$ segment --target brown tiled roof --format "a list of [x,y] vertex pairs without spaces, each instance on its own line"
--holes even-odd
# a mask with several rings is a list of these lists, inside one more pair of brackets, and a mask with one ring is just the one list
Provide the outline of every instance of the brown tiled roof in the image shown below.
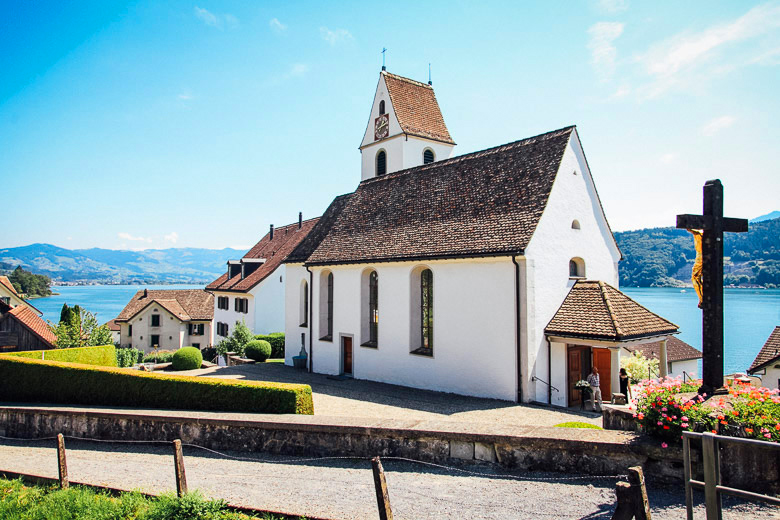
[[25,326],[43,341],[53,347],[56,341],[56,337],[47,324],[35,311],[26,305],[19,305],[7,312],[16,318],[18,322]]
[[[667,342],[667,361],[671,362],[698,359],[702,358],[702,353],[691,345],[675,337],[670,337]],[[645,357],[651,359],[660,359],[660,352],[661,342],[654,342],[640,345],[634,345],[626,347],[630,351],[638,351]]]
[[383,71],[385,81],[396,117],[404,133],[427,138],[448,143],[455,144],[451,137],[445,124],[432,86]]
[[762,369],[769,364],[780,360],[780,326],[777,326],[770,335],[748,370],[748,374]]
[[545,207],[564,152],[574,127],[563,129],[493,148],[365,180],[350,197],[328,233],[306,262],[312,264],[352,263],[468,256],[493,256],[501,254],[517,254],[526,248]]
[[242,258],[247,259],[264,258],[266,262],[242,280],[240,273],[228,279],[227,272],[206,287],[206,290],[242,292],[247,292],[271,274],[301,242],[315,226],[320,218],[316,218],[303,221],[302,227],[298,230],[298,223],[292,224],[275,229],[273,241],[268,233]]
[[352,193],[338,196],[331,203],[317,223],[305,237],[286,258],[285,263],[303,263],[319,245],[324,238],[330,231],[338,216],[345,206]]
[[12,293],[13,294],[21,298],[22,297],[18,294],[9,278],[6,276],[0,276],[0,284],[4,285],[7,289],[9,289]]
[[108,327],[110,331],[116,331],[116,332],[120,331],[120,327],[118,323],[117,324],[116,319],[112,319],[105,323],[104,325]]
[[212,320],[214,310],[213,295],[199,289],[189,289],[187,290],[144,290],[138,291],[114,321],[119,322],[125,322],[129,320],[149,305],[156,303],[183,321],[189,321]]
[[555,336],[612,341],[624,341],[678,332],[678,326],[653,313],[615,288],[601,281],[577,280],[574,285],[545,329],[546,334]]

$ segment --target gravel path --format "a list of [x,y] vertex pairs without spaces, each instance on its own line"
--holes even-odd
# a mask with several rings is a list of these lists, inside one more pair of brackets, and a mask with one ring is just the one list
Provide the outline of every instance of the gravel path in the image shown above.
[[[489,465],[467,465],[460,468],[483,473],[499,473],[511,478],[480,476],[407,462],[383,460],[395,519],[420,520],[445,518],[498,519],[578,518],[609,519],[613,513],[615,480],[568,480],[560,474],[548,473],[508,472]],[[377,519],[376,502],[370,465],[367,460],[335,459],[314,461],[298,458],[228,452],[231,456],[254,459],[250,461],[237,461],[185,446],[185,468],[190,489],[199,489],[212,498],[224,498],[231,503],[274,511],[338,519]],[[175,490],[171,447],[139,444],[96,443],[66,440],[69,475],[71,480],[151,492]],[[51,441],[12,441],[0,439],[0,470],[57,477],[56,452]],[[652,486],[648,488],[654,519],[679,519],[685,516],[683,488]],[[780,518],[780,510],[724,499],[724,519]],[[702,496],[697,493],[697,518],[703,518]]]
[[312,388],[315,414],[327,416],[361,417],[403,419],[431,419],[513,425],[553,426],[563,422],[578,421],[601,425],[601,414],[529,405],[518,405],[512,402],[490,399],[461,396],[454,394],[422,390],[371,381],[333,378],[322,374],[310,374],[279,363],[260,363],[230,367],[221,367],[185,372],[181,374],[224,378],[309,384]]

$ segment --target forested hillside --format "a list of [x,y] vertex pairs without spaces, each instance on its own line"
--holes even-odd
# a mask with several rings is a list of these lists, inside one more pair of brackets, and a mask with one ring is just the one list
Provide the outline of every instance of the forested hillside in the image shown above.
[[[614,233],[625,259],[620,262],[620,286],[646,287],[690,285],[690,274],[695,255],[692,235],[686,231],[669,227]],[[780,218],[758,222],[752,222],[748,233],[726,233],[724,243],[724,285],[755,285],[767,287],[780,287]]]

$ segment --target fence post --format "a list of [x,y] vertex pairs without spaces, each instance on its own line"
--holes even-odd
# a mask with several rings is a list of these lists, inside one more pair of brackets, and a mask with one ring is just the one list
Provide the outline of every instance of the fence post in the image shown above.
[[173,440],[174,453],[175,471],[177,494],[180,497],[188,492],[185,471],[183,460],[183,456],[181,442],[179,439]]
[[684,470],[684,479],[685,495],[687,520],[694,520],[693,513],[693,492],[691,484],[691,452],[690,437],[683,433],[683,448]]
[[705,496],[706,516],[707,520],[722,520],[721,503],[721,498],[716,488],[720,484],[719,479],[717,445],[715,435],[709,432],[702,433],[702,444],[703,466],[705,485]]
[[378,455],[371,460],[377,500],[380,520],[393,520],[393,516],[389,500],[389,496],[383,468]]
[[651,513],[646,489],[645,485],[645,481],[642,468],[638,466],[628,468],[628,475],[633,494],[634,513],[637,520],[651,520]]
[[618,482],[616,486],[617,507],[611,519],[612,520],[631,520],[634,516],[633,492],[629,483],[625,482]]
[[66,489],[69,487],[69,483],[66,459],[64,436],[58,433],[57,438],[58,469],[59,478],[59,482],[61,489]]

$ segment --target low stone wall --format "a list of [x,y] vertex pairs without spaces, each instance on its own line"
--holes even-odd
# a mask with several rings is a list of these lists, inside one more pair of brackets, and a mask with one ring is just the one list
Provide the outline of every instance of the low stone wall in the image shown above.
[[629,409],[628,405],[603,405],[602,424],[604,430],[637,431],[637,423],[633,416],[633,411]]

